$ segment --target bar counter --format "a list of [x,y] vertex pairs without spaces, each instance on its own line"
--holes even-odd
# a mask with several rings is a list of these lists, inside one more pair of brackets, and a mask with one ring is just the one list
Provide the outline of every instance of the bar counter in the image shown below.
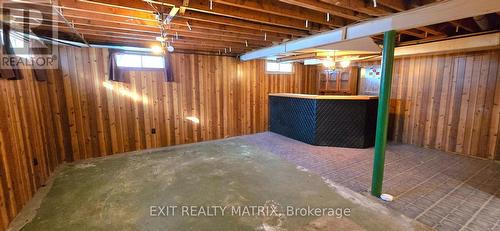
[[374,145],[377,113],[378,96],[348,96],[326,95],[313,95],[281,93],[269,94],[269,130],[276,133],[313,145],[358,148],[366,148]]

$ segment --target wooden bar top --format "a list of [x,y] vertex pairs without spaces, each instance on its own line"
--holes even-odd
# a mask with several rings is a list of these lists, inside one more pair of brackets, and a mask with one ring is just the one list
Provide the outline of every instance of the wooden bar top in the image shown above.
[[277,96],[282,97],[299,98],[312,99],[316,99],[341,100],[365,100],[378,99],[378,96],[360,95],[316,95],[304,94],[284,93],[270,93],[269,96]]

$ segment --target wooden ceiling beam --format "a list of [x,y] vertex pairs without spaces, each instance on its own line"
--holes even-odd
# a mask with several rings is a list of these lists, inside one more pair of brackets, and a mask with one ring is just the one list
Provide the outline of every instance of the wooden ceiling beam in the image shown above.
[[405,31],[400,31],[401,34],[404,34],[419,38],[421,39],[426,38],[426,35],[425,34],[421,34],[410,30],[403,30]]
[[455,21],[450,21],[449,23],[456,27],[462,28],[463,29],[467,31],[472,33],[475,32],[476,32],[476,30],[468,26],[467,26],[463,23],[457,20]]
[[[288,3],[315,10],[322,12],[329,12],[332,7],[345,7],[345,10],[351,10],[351,15],[357,15],[355,21],[362,21],[370,19],[373,16],[381,16],[390,14],[392,11],[388,13],[388,9],[380,9],[380,6],[375,12],[372,10],[367,10],[364,8],[369,8],[365,2],[361,0],[352,0],[334,1],[336,0],[328,1],[321,1],[299,0],[279,0],[282,2]],[[397,3],[401,0],[387,0],[381,2],[387,5],[393,5],[393,9],[403,8],[403,3]],[[422,27],[417,29],[419,29],[429,34],[436,35],[441,35],[444,34],[440,32],[428,27]],[[421,34],[409,31],[409,32],[402,31],[402,33],[408,34],[420,38],[425,38],[425,34]],[[359,9],[363,13],[354,12]],[[380,0],[376,1],[379,2]]]
[[392,9],[384,6],[383,5],[379,5],[376,7],[374,7],[372,1],[356,0],[319,0],[321,1],[329,4],[359,12],[373,16],[379,17],[381,16],[385,16],[392,13]]
[[425,32],[432,35],[444,35],[444,33],[434,29],[432,27],[428,26],[424,27],[419,27],[415,29],[417,29]]
[[[226,49],[227,53],[225,53],[223,48],[206,46],[202,47],[190,44],[178,44],[174,45],[175,49],[173,53],[186,52],[191,53],[206,52],[210,52],[210,54],[217,55],[220,50],[220,55],[229,56],[236,56],[248,50],[243,50],[236,48],[232,48],[232,52],[229,52],[227,48]],[[106,38],[101,37],[97,36],[89,36],[88,38],[95,42],[96,45],[102,44],[103,45],[115,45],[119,46],[123,45],[124,40],[129,46],[144,47],[149,47],[150,43],[133,40],[122,39]]]
[[347,24],[351,20],[347,21],[343,18],[337,17],[331,17],[331,19],[328,23],[327,19],[326,14],[321,14],[320,12],[280,2],[276,1],[254,0],[212,0],[215,2],[236,7],[243,8],[260,12],[266,13],[303,20],[308,20],[320,24],[337,27],[341,27]]
[[[159,31],[131,31],[116,27],[111,27],[104,30],[101,28],[95,28],[94,26],[82,25],[75,25],[75,28],[84,35],[94,33],[101,32],[110,36],[119,35],[136,36],[149,39],[155,39],[158,35]],[[191,38],[202,40],[209,40],[227,42],[237,43],[245,47],[248,43],[248,47],[253,48],[257,48],[270,45],[273,43],[251,40],[247,40],[235,38],[230,38],[222,36],[215,34],[210,35],[206,34],[191,33],[191,31],[176,32],[180,39]],[[58,26],[59,30],[67,30],[71,28],[60,22]],[[53,25],[39,25],[42,27],[47,28]],[[176,38],[174,31],[174,33],[169,36]],[[32,25],[37,25],[39,24],[33,21]],[[26,24],[23,22],[17,22],[20,24]]]
[[[115,45],[122,46],[124,41],[128,44],[126,45],[148,48],[156,44],[151,42],[133,39],[134,38],[126,38],[128,37],[118,38],[108,37],[96,35],[88,35],[88,39],[94,41],[93,45]],[[224,47],[214,46],[208,45],[204,46],[200,46],[191,42],[186,42],[182,43],[177,43],[174,45],[175,51],[179,51],[179,49],[186,49],[207,51],[211,51],[216,52],[221,51],[221,53],[226,55],[230,54],[237,55],[249,50],[251,49],[246,48],[239,48],[237,47],[231,48],[232,53],[229,53],[229,50],[226,46],[227,53],[224,53]],[[71,36],[66,35],[62,36],[67,39]]]
[[[76,27],[87,26],[95,28],[110,30],[108,29],[117,29],[135,32],[148,32],[158,34],[160,31],[158,26],[129,23],[125,23],[118,21],[110,21],[102,20],[97,17],[94,19],[88,19],[71,15],[66,15],[67,18],[71,20]],[[197,34],[202,34],[205,36],[213,34],[225,37],[251,41],[262,42],[265,44],[272,43],[272,41],[281,41],[281,38],[268,35],[268,41],[264,41],[264,36],[255,35],[256,31],[252,33],[252,31],[245,33],[240,33],[243,31],[233,32],[228,32],[222,28],[212,29],[214,28],[207,29],[193,25],[194,30],[190,30],[184,25],[171,24],[169,31],[172,32],[187,32]],[[22,19],[22,14],[12,14],[16,18]],[[41,20],[41,18],[32,18],[32,20]],[[58,23],[63,23],[63,21],[56,21]]]
[[[212,41],[207,41],[205,40],[201,41],[198,39],[193,40],[191,39],[183,39],[181,40],[175,40],[171,42],[173,46],[180,44],[188,44],[201,47],[212,47],[222,49],[227,48],[243,50],[250,50],[256,47],[245,47],[244,45],[235,43],[228,42]],[[110,35],[103,32],[96,32],[90,33],[90,32],[85,35],[86,38],[97,37],[112,39],[121,39],[141,41],[150,44],[150,46],[155,45],[159,45],[159,42],[154,39],[154,37],[148,38],[126,35]]]
[[[110,18],[122,17],[128,22],[134,22],[138,24],[143,24],[153,26],[160,26],[153,14],[153,9],[147,3],[140,1],[103,0],[99,1],[75,0],[59,0],[61,7],[65,13],[74,16],[89,18],[94,18],[92,14],[98,14],[97,18],[102,19],[113,20]],[[301,36],[308,35],[307,31],[272,26],[240,20],[231,20],[235,21],[229,25],[234,29],[237,28],[240,30],[248,29],[267,32],[270,35],[277,35],[277,37],[289,38],[288,35]],[[184,18],[180,15],[173,20],[172,24],[185,24],[188,19],[190,24],[208,25],[210,27],[227,27],[227,18],[214,15],[208,15],[193,11],[189,18]],[[29,4],[38,5],[47,7],[47,4],[18,0]],[[165,6],[165,12],[170,10],[169,6]],[[194,17],[201,15],[202,19],[198,20]],[[248,34],[255,34],[254,30]],[[198,21],[204,23],[197,23],[193,21]]]
[[319,1],[303,0],[278,0],[281,2],[294,5],[305,8],[325,13],[329,13],[333,16],[337,16],[356,21],[358,21],[371,17],[365,14],[361,14],[355,11]]
[[[306,28],[303,21],[290,18],[279,17],[268,14],[259,14],[255,12],[243,9],[239,9],[234,7],[215,7],[211,11],[206,1],[196,0],[191,0],[189,3],[188,11],[178,17],[188,18],[192,20],[198,20],[221,24],[228,24],[245,28],[250,28],[265,31],[276,32],[288,34],[292,34],[296,36],[301,36],[308,35],[308,30],[320,30],[311,25],[312,28]],[[152,10],[150,6],[148,6],[146,2],[140,1],[106,0],[80,0],[80,2],[85,2],[94,4],[128,9],[143,10]],[[152,3],[162,6],[158,3],[163,3],[165,7],[173,6],[182,4],[182,1],[178,0],[169,0],[167,1],[152,1]]]
[[406,5],[405,0],[377,0],[377,4],[379,4],[388,7],[397,11],[404,11],[409,9],[408,5]]
[[279,27],[270,26],[270,25],[251,23],[253,22],[247,22],[243,20],[224,17],[206,14],[198,12],[190,11],[186,11],[182,18],[196,21],[200,21],[210,23],[214,23],[224,25],[228,25],[242,28],[246,29],[250,29],[254,30],[261,31],[262,34],[266,32],[271,32],[291,35],[295,37],[301,37],[309,35],[309,33],[305,31],[294,29]]
[[[95,9],[95,5],[90,4],[84,7],[80,5],[83,9],[65,6],[63,6],[65,17],[69,18],[76,23],[84,23],[87,19],[89,24],[97,25],[102,24],[116,24],[112,26],[126,27],[133,26],[138,26],[152,28],[159,28],[158,22],[152,17],[152,13],[147,15],[143,18],[136,17],[136,11],[134,11],[123,9],[116,10],[109,7],[99,7],[99,11],[92,11],[88,9],[91,7]],[[246,35],[249,39],[260,40],[264,40],[264,32],[259,30],[247,29],[233,26],[216,24],[212,23],[195,21],[190,21],[189,23],[194,30],[198,30],[205,32],[212,30],[219,33],[230,34],[236,34],[242,37]],[[290,38],[289,36],[272,32],[266,32],[268,41],[280,41],[284,39]],[[187,19],[177,19],[170,24],[174,27],[187,29],[186,23]],[[51,9],[46,7],[45,11],[49,11]],[[119,14],[113,14],[112,12],[121,13]]]
[[[190,0],[188,8],[189,11],[186,11],[184,15],[187,13],[194,11],[204,13],[211,15],[216,15],[238,19],[247,21],[251,21],[259,23],[290,28],[301,30],[312,31],[319,31],[324,28],[330,28],[328,27],[324,27],[321,25],[310,23],[306,26],[305,20],[298,19],[289,17],[285,17],[267,13],[263,12],[257,12],[254,10],[246,8],[242,8],[229,5],[218,4],[214,4],[211,10],[206,0]],[[172,3],[177,1],[175,0],[161,0],[160,2]]]
[[[194,45],[203,46],[210,46],[219,47],[222,49],[225,47],[230,48],[228,47],[243,49],[247,49],[247,50],[261,47],[262,46],[252,44],[248,44],[248,48],[244,42],[223,41],[210,39],[205,39],[201,40],[197,37],[194,38],[190,37],[179,37],[182,39],[170,41],[173,44],[180,44],[189,43]],[[125,33],[113,31],[104,31],[84,29],[80,28],[85,37],[92,36],[96,36],[114,38],[132,40],[142,41],[147,42],[151,44],[160,44],[156,40],[154,35],[150,35],[133,33]],[[66,35],[72,33],[71,28],[65,27],[59,27],[59,31]],[[50,28],[45,27],[41,26],[36,29],[40,29],[49,30]]]

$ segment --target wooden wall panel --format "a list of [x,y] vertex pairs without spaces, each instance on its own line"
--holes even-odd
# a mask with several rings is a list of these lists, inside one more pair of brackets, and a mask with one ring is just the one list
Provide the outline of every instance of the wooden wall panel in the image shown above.
[[172,54],[172,63],[175,82],[169,83],[164,82],[162,71],[131,71],[125,74],[130,83],[107,82],[107,65],[108,52],[104,49],[80,49],[61,46],[60,51],[68,111],[69,117],[74,160],[89,158],[123,152],[210,140],[265,131],[267,127],[267,93],[275,92],[316,93],[316,68],[296,64],[294,74],[286,75],[266,75],[265,70],[265,62],[261,60],[242,63],[231,57],[198,55],[192,54]]
[[[483,158],[500,160],[500,73],[499,62],[500,50],[485,51],[450,54],[399,58],[395,60],[394,69],[394,76],[391,94],[391,122],[390,126],[393,141],[406,143]],[[360,65],[372,65],[377,62],[365,62]]]
[[[125,74],[131,83],[108,82],[108,49],[83,49],[59,46],[59,70],[49,70],[48,82],[36,82],[29,70],[25,70],[25,79],[16,81],[0,80],[0,165],[0,231],[4,229],[60,163],[144,149],[196,142],[254,133],[267,130],[267,93],[275,92],[316,93],[316,68],[296,64],[294,75],[267,75],[264,69],[265,61],[256,61],[241,63],[235,58],[229,57],[188,54],[172,54],[172,60],[175,82],[165,83],[162,72],[148,71],[132,71]],[[198,119],[199,123],[191,121]]]
[[65,138],[70,136],[65,110],[65,102],[60,100],[64,98],[63,86],[58,70],[48,70],[48,80],[43,82],[35,81],[31,70],[22,70],[25,79],[14,81],[0,80],[0,115],[2,119],[0,123],[0,230],[3,230],[34,194],[38,188],[42,186],[58,165],[71,155],[71,147]]

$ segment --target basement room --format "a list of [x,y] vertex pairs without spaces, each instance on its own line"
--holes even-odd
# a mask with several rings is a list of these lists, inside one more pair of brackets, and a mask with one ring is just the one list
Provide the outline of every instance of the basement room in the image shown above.
[[412,231],[500,231],[500,0],[95,0],[1,0],[0,5],[0,167],[0,231],[154,230],[193,231],[345,231]]

